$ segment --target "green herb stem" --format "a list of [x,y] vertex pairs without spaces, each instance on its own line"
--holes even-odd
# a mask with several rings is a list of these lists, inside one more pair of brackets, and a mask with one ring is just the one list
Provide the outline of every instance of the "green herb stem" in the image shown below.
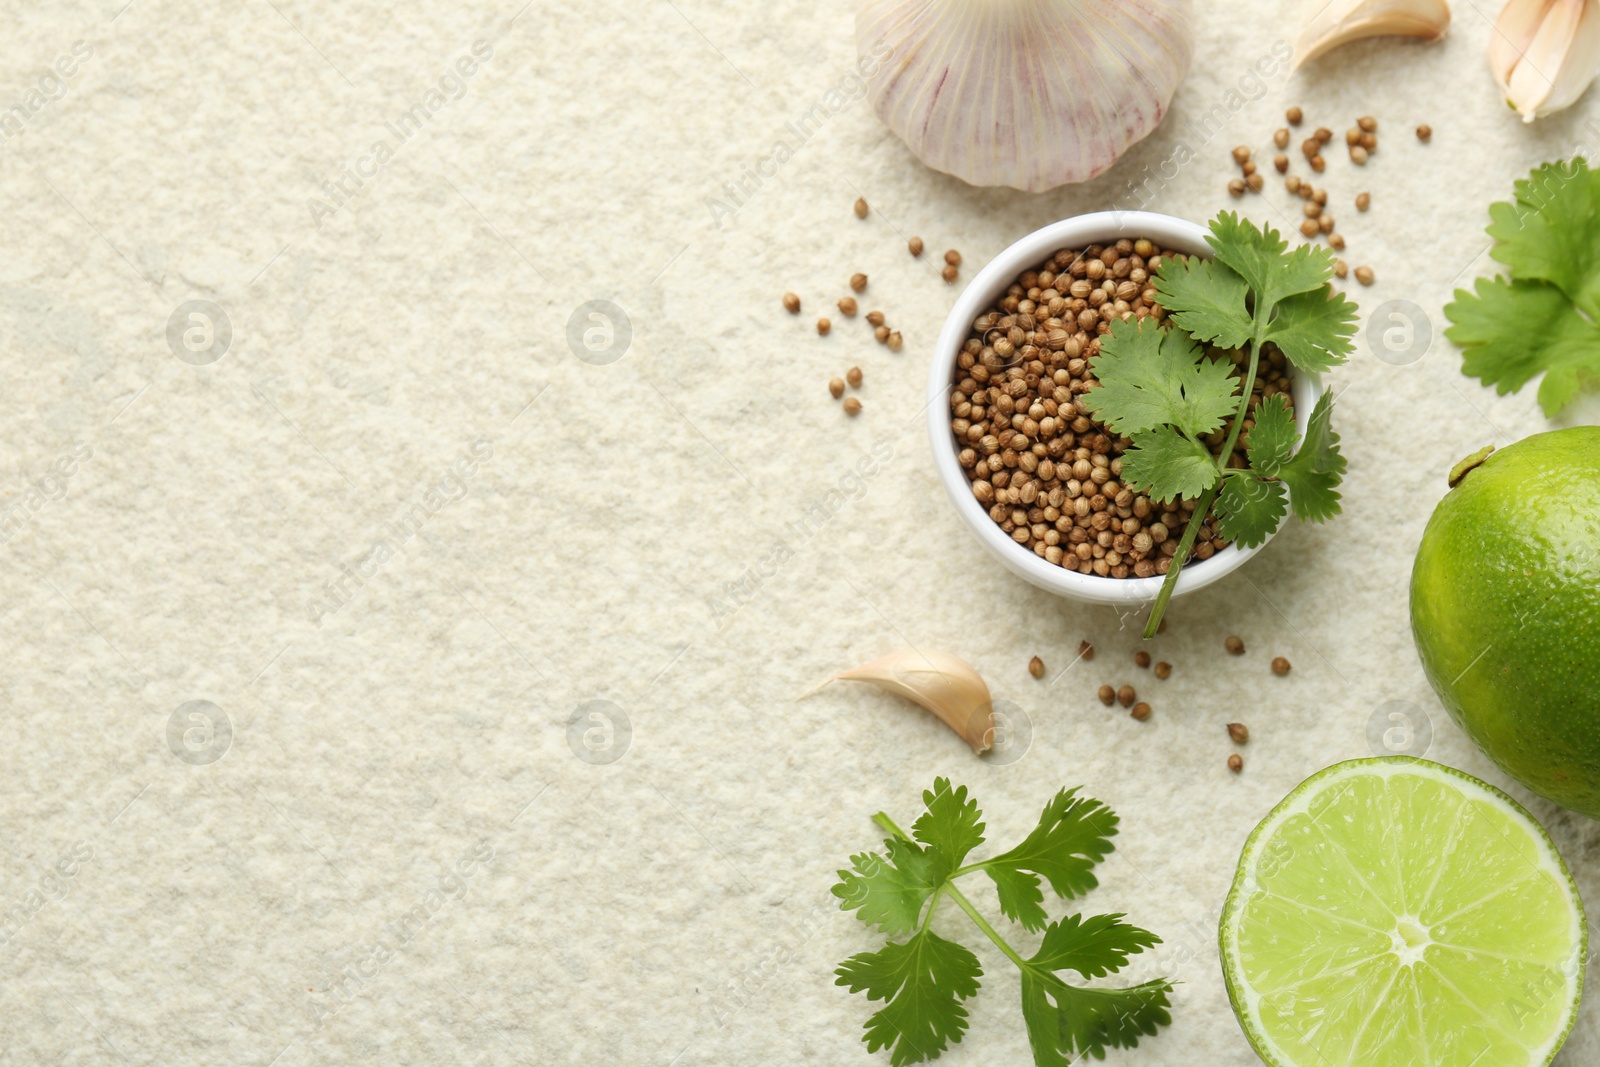
[[1249,355],[1239,406],[1234,413],[1229,432],[1217,460],[1219,474],[1216,482],[1202,494],[1186,527],[1153,606],[1143,632],[1144,639],[1155,637],[1183,566],[1222,486],[1228,464],[1240,435],[1257,374],[1265,324],[1258,309],[1254,319],[1253,335],[1248,347]]

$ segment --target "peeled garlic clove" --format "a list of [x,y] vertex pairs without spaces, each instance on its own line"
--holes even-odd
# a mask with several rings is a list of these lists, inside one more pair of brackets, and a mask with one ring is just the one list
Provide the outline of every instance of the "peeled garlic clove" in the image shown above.
[[1506,94],[1507,101],[1527,122],[1570,106],[1584,93],[1600,68],[1600,0],[1509,0],[1496,25],[1496,47],[1491,46],[1491,65]]
[[1157,128],[1192,59],[1194,36],[1190,0],[1120,0],[1085,4],[1060,0],[863,0],[857,12],[857,43],[876,113],[925,164],[977,186],[1006,186],[1034,192],[1089,179],[1107,170],[1127,148]]
[[1376,36],[1407,36],[1430,40],[1442,38],[1451,22],[1448,0],[1312,0],[1313,10],[1303,25],[1295,45],[1294,69],[1350,41]]
[[832,675],[823,685],[836,680],[864,681],[907,698],[930,711],[965,740],[978,754],[986,751],[993,743],[994,726],[991,695],[983,678],[966,662],[953,654],[906,649],[886,655],[859,667]]

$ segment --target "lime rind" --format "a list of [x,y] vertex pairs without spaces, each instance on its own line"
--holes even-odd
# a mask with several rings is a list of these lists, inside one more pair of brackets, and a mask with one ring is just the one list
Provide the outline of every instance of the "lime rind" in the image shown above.
[[[1568,985],[1564,1017],[1546,1041],[1527,1051],[1526,1067],[1549,1067],[1574,1026],[1584,985],[1587,950],[1587,925],[1581,897],[1566,865],[1543,826],[1513,798],[1493,786],[1454,768],[1405,755],[1345,761],[1328,767],[1303,781],[1268,814],[1248,837],[1219,924],[1219,945],[1225,986],[1239,1023],[1258,1056],[1271,1067],[1328,1067],[1326,1058],[1315,1064],[1294,1060],[1267,1034],[1260,1021],[1260,995],[1247,983],[1239,954],[1239,924],[1245,905],[1259,889],[1257,873],[1264,849],[1289,819],[1309,813],[1314,803],[1341,780],[1364,775],[1394,776],[1410,774],[1449,785],[1461,793],[1465,802],[1483,801],[1523,828],[1535,853],[1530,858],[1564,890],[1570,907],[1570,954],[1559,965]],[[1430,1005],[1423,1002],[1416,968],[1400,967],[1396,984],[1414,1001],[1418,1024]],[[1429,1060],[1413,1059],[1413,1067],[1427,1067],[1440,1059],[1430,1055]]]

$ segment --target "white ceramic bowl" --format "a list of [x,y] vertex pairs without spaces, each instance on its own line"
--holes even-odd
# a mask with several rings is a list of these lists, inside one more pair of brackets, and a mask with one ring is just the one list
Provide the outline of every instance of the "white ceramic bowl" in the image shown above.
[[[1077,249],[1124,239],[1148,238],[1164,250],[1210,257],[1203,226],[1170,216],[1141,211],[1108,211],[1082,215],[1043,227],[1009,246],[975,276],[958,298],[936,343],[927,388],[930,439],[936,469],[959,515],[982,544],[1011,571],[1036,586],[1080,601],[1112,605],[1134,605],[1154,601],[1165,576],[1117,579],[1068,570],[1051,563],[1010,539],[974,496],[958,461],[958,447],[949,426],[949,394],[957,357],[975,319],[999,299],[1020,274],[1036,267],[1060,249]],[[1202,588],[1236,569],[1260,549],[1230,545],[1206,560],[1192,560],[1183,567],[1173,592],[1176,596]],[[1292,391],[1299,433],[1303,439],[1313,405],[1321,392],[1320,376],[1294,371]]]

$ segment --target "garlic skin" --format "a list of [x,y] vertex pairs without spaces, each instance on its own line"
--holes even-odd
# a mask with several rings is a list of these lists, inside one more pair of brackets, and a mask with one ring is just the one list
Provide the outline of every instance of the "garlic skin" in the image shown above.
[[1007,186],[1032,193],[1093,178],[1108,169],[1124,151],[1159,126],[1176,88],[1188,71],[1195,45],[1190,0],[861,0],[856,23],[857,46],[862,58],[883,59],[869,77],[868,90],[878,117],[927,165],[976,186]]
[[1561,110],[1575,103],[1600,71],[1600,0],[1509,0],[1497,20],[1490,48],[1490,67],[1509,104],[1527,122]]
[[810,692],[837,680],[864,681],[911,700],[934,714],[980,754],[992,747],[994,731],[992,699],[986,683],[971,665],[954,654],[907,649],[891,653],[854,669],[837,672]]
[[1346,43],[1375,36],[1407,36],[1428,40],[1438,40],[1446,34],[1451,17],[1447,0],[1310,0],[1310,10],[1295,44],[1294,69]]

